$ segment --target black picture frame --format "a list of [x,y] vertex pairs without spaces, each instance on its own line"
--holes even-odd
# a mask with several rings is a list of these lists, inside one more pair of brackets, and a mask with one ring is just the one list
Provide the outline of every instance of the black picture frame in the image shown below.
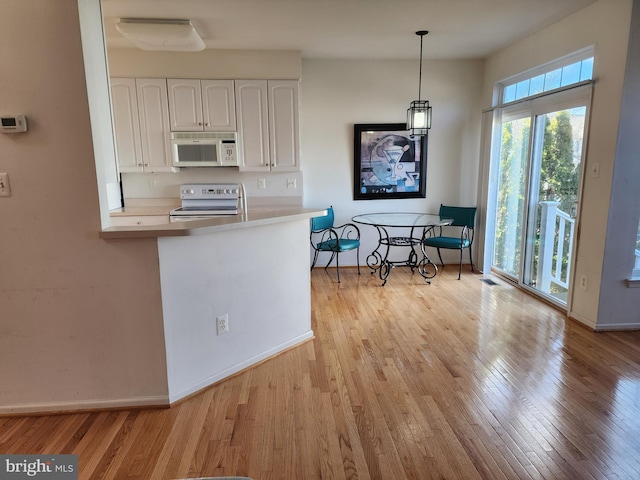
[[384,124],[354,124],[354,187],[353,196],[354,200],[396,199],[409,198],[426,198],[427,149],[428,143],[428,136],[411,137],[404,123],[386,123]]

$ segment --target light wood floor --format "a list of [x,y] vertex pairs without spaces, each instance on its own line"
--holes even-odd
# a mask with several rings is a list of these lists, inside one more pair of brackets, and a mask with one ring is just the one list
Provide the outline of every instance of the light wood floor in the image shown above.
[[447,268],[429,286],[406,268],[394,268],[385,287],[364,268],[359,277],[352,268],[341,269],[342,284],[335,283],[335,270],[316,269],[312,274],[313,324],[315,339],[219,384],[170,409],[122,411],[55,416],[0,418],[0,453],[78,453],[81,479],[166,479],[203,476],[246,475],[257,480],[310,479],[640,479],[640,332],[595,333],[565,318],[562,314],[501,281],[492,286],[480,281],[485,277],[465,271],[459,282],[454,268]]

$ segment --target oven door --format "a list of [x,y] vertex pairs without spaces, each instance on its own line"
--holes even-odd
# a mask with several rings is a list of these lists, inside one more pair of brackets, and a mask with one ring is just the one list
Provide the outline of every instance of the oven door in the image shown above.
[[182,208],[176,208],[170,212],[169,219],[170,223],[180,222],[213,218],[228,217],[239,215],[237,209],[226,209],[217,211],[213,210],[203,211],[198,212],[197,210],[185,210]]

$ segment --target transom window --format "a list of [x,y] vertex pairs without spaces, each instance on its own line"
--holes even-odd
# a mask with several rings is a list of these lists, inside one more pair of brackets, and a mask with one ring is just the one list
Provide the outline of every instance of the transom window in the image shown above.
[[592,80],[594,60],[592,48],[590,48],[533,70],[499,83],[499,104],[503,105],[540,94],[587,81]]

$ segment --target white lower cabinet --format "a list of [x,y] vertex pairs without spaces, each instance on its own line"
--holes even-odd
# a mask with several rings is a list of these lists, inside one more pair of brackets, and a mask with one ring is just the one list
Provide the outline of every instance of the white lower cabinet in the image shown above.
[[131,216],[120,215],[118,216],[110,216],[111,226],[127,226],[150,225],[154,225],[169,224],[169,215],[153,215]]
[[299,171],[299,93],[298,80],[235,80],[236,98],[236,115],[238,131],[238,151],[241,171]]
[[168,103],[166,79],[152,78],[111,78],[111,92],[119,171],[124,172],[174,172],[178,170],[172,166],[171,153]]

